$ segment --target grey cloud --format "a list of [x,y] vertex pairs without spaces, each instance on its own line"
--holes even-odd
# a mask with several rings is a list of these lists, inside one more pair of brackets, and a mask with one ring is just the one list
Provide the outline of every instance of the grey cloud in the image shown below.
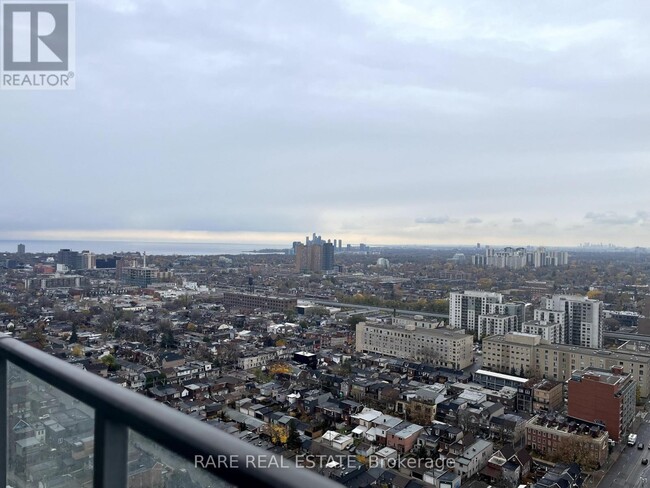
[[601,225],[624,225],[645,224],[650,221],[649,214],[643,211],[638,211],[633,215],[622,215],[615,212],[606,212],[602,213],[590,212],[585,215],[585,219],[594,224]]
[[457,222],[457,220],[451,219],[447,216],[442,216],[438,217],[434,217],[418,218],[414,221],[417,223],[426,224],[435,224],[437,225]]
[[[474,242],[477,232],[499,225],[494,235],[505,238],[534,232],[532,223],[563,216],[556,226],[585,225],[571,240],[608,239],[606,224],[614,220],[649,224],[645,217],[620,203],[620,194],[645,196],[650,167],[647,163],[649,113],[637,109],[650,103],[648,62],[650,8],[642,2],[627,0],[593,9],[587,0],[536,7],[514,0],[472,8],[463,0],[441,6],[406,0],[397,3],[353,0],[335,2],[249,1],[245,9],[236,3],[201,0],[95,0],[77,3],[77,90],[65,93],[0,91],[0,163],[4,184],[0,206],[13,210],[20,201],[20,213],[0,216],[0,230],[158,228],[176,230],[327,232],[348,221],[406,239],[435,237],[441,225],[463,222],[459,241]],[[514,204],[528,225],[518,225],[502,212]],[[623,237],[631,243],[650,245],[646,233],[632,232]],[[437,215],[413,219],[441,205],[456,218]],[[531,179],[520,168],[545,168]],[[616,209],[616,214],[589,212],[599,208]]]

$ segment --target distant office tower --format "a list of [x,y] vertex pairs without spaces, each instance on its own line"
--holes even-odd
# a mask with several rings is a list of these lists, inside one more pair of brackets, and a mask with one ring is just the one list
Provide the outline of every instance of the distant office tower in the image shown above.
[[[564,334],[563,343],[572,345],[593,348],[602,348],[603,340],[603,302],[579,296],[559,295],[554,295],[550,298],[546,297],[541,299],[540,312],[536,312],[538,317],[559,323],[564,322]],[[549,310],[556,313],[552,315],[548,314]]]
[[81,254],[81,269],[96,269],[96,255],[88,250],[84,250]]
[[25,253],[25,245],[21,243],[17,245],[17,254],[22,255],[26,254]]
[[322,244],[322,248],[321,269],[324,271],[330,271],[334,269],[334,244],[328,241],[327,243]]
[[76,251],[72,251],[69,249],[61,249],[57,254],[57,264],[61,264],[66,266],[69,270],[74,270],[82,268],[82,264],[81,255]]
[[322,238],[314,233],[311,241],[307,238],[307,244],[295,242],[293,249],[295,257],[295,263],[296,271],[301,272],[311,272],[330,271],[334,269],[334,256],[335,244],[330,241],[323,242]]
[[95,261],[96,268],[101,269],[105,269],[116,268],[117,259],[119,259],[115,256],[111,256],[109,257],[101,258],[97,258]]
[[338,249],[341,250],[342,248],[342,241],[340,238],[338,241]]

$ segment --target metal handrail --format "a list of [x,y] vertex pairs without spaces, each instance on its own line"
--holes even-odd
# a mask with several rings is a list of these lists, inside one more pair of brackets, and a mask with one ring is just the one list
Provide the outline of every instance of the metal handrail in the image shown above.
[[[245,442],[178,411],[137,393],[133,392],[10,337],[0,337],[0,429],[5,428],[3,434],[5,442],[0,448],[0,475],[0,486],[6,486],[7,452],[7,360],[76,399],[95,409],[95,487],[125,486],[126,465],[127,429],[133,430],[193,463],[198,455],[215,461],[202,468],[227,482],[235,485],[291,488],[340,488],[340,484],[303,468],[288,466],[289,462],[276,455]],[[238,460],[237,467],[227,463],[217,463],[218,459]],[[254,459],[272,459],[260,467]]]

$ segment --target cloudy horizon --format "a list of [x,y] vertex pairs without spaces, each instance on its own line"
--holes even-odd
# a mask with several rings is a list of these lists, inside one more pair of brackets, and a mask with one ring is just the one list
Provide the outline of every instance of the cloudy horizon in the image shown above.
[[313,232],[354,244],[505,244],[574,246],[587,241],[650,247],[649,149],[650,105],[650,5],[637,2],[548,2],[544,3],[412,0],[258,1],[156,0],[90,0],[76,3],[76,89],[72,91],[0,91],[0,140],[3,182],[0,239],[109,240],[147,240],[203,242],[261,242],[289,244]]

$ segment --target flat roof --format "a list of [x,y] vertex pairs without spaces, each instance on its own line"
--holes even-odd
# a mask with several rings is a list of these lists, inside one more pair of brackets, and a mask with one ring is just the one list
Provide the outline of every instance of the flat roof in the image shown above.
[[429,328],[416,327],[413,329],[408,329],[402,326],[387,324],[380,324],[364,322],[362,323],[364,327],[387,330],[403,332],[411,334],[415,333],[424,334],[428,334],[433,336],[459,338],[464,338],[473,335],[466,333],[465,329],[455,329],[442,327],[429,329]]
[[526,378],[522,378],[501,373],[480,369],[475,372],[475,374],[480,374],[497,378],[504,379],[521,383],[525,383],[529,380]]

